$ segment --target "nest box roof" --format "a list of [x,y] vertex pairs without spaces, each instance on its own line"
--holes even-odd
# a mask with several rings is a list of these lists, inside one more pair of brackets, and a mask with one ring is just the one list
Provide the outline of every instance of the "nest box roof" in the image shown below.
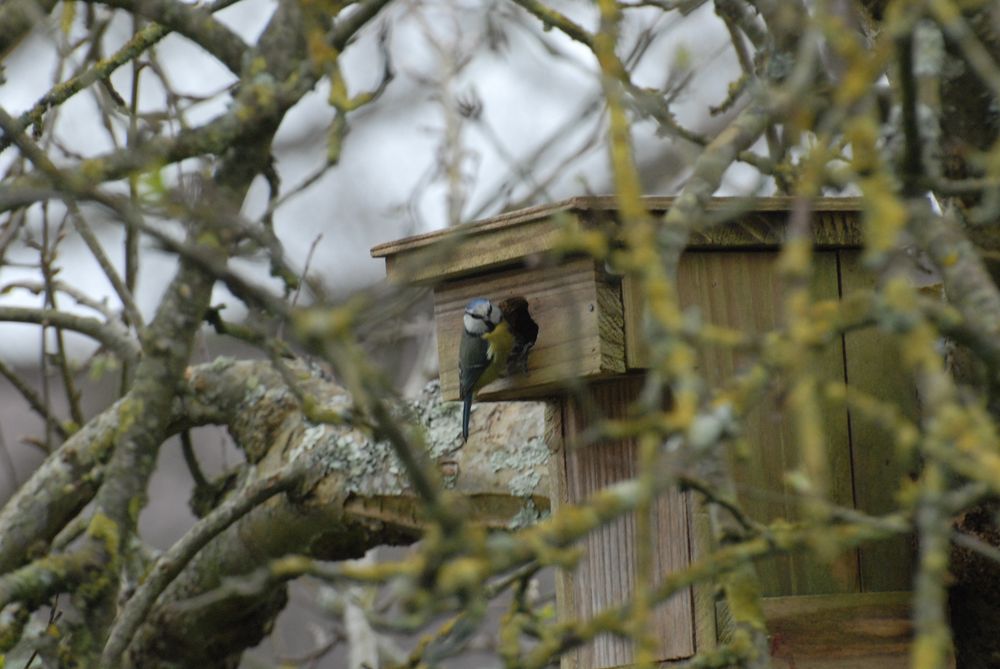
[[[617,199],[613,196],[586,196],[509,212],[483,220],[378,245],[371,250],[372,257],[384,257],[389,279],[417,283],[436,281],[470,275],[521,262],[557,248],[568,224],[586,228],[613,223],[617,220]],[[785,238],[786,220],[796,198],[790,197],[763,197],[759,198],[714,198],[708,208],[709,214],[718,217],[718,224],[708,226],[692,234],[689,244],[690,249],[758,249],[778,247]],[[861,245],[859,225],[860,200],[856,198],[820,198],[812,202],[814,242],[818,248],[853,248]],[[642,199],[645,207],[654,216],[662,216],[675,201],[673,197],[647,197]]]

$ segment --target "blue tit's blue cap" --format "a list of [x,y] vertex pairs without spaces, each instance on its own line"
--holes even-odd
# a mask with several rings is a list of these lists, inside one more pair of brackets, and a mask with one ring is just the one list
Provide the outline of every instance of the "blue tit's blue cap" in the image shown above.
[[474,298],[467,303],[465,310],[468,313],[477,311],[490,305],[489,299],[478,297]]

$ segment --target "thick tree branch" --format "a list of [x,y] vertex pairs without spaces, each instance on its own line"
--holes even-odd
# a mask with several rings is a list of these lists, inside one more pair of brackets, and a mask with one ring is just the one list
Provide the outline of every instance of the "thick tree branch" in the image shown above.
[[[283,581],[269,584],[264,590],[234,600],[215,601],[193,610],[176,604],[222,586],[222,575],[248,574],[269,561],[293,552],[331,561],[360,556],[373,545],[413,541],[426,521],[422,499],[414,493],[405,472],[387,443],[374,442],[348,425],[315,425],[299,410],[295,394],[282,388],[281,375],[267,363],[230,362],[200,367],[188,380],[195,387],[211,388],[232,385],[244,388],[244,399],[234,407],[230,430],[256,466],[252,476],[260,480],[292,463],[307,462],[310,476],[297,494],[279,495],[253,510],[211,540],[165,590],[135,638],[129,661],[138,667],[162,654],[190,664],[217,662],[261,635],[269,601],[282,601]],[[482,405],[480,410],[492,413],[490,423],[510,428],[462,445],[458,437],[458,404],[442,404],[435,393],[411,409],[431,432],[428,440],[437,445],[436,465],[454,490],[469,495],[460,499],[466,519],[503,527],[531,509],[540,510],[547,506],[547,452],[542,439],[546,423],[545,406]],[[325,411],[352,415],[352,403],[341,389],[315,376],[303,376],[301,368],[293,368],[301,381],[300,392]],[[260,387],[272,388],[265,396],[253,390]],[[530,489],[523,488],[526,479],[536,482]],[[237,628],[243,631],[237,639],[229,636]],[[214,644],[202,643],[207,638],[218,639]]]
[[46,556],[19,569],[0,577],[0,610],[15,602],[23,603],[33,609],[39,606],[58,593],[65,592],[93,577],[93,572],[97,557],[87,550]]
[[165,554],[159,558],[139,588],[128,601],[116,621],[102,655],[102,665],[109,667],[116,666],[124,655],[129,644],[159,596],[207,543],[254,508],[275,495],[289,490],[302,481],[309,469],[310,464],[307,458],[300,458],[274,474],[253,481],[206,516]]
[[244,55],[250,51],[250,47],[239,36],[213,17],[210,9],[197,5],[176,2],[172,0],[86,0],[90,2],[97,2],[142,16],[186,37],[212,55],[237,76],[241,74]]
[[28,561],[32,546],[46,545],[92,498],[103,477],[103,466],[110,454],[112,441],[121,421],[120,401],[99,414],[67,439],[28,479],[0,511],[0,575]]
[[912,203],[909,225],[919,246],[934,262],[940,272],[949,301],[961,312],[963,340],[996,369],[1000,371],[1000,294],[978,252],[963,232],[956,218],[957,212],[949,211],[937,216],[931,211],[929,203],[923,200]]
[[[402,468],[394,478],[386,479],[383,472],[371,471],[373,478],[345,478],[337,470],[313,483],[313,492],[302,501],[284,501],[243,520],[216,541],[213,548],[186,571],[177,590],[186,594],[203,590],[205,574],[236,573],[256,567],[263,553],[278,557],[291,547],[315,546],[317,556],[332,560],[355,555],[360,546],[396,541],[413,536],[420,525],[419,498],[409,493]],[[282,376],[266,362],[221,361],[188,371],[183,402],[174,403],[170,433],[192,423],[224,421],[252,461],[258,462],[259,477],[266,478],[282,458],[310,457],[349,444],[352,455],[330,453],[327,457],[362,466],[373,457],[375,446],[359,435],[346,442],[337,429],[309,427],[291,392],[283,391]],[[54,535],[87,502],[104,473],[99,459],[107,454],[123,413],[121,402],[76,433],[32,478],[0,514],[0,557],[9,568],[25,558],[27,547]],[[514,463],[520,444],[503,442],[471,443],[444,458],[441,467],[462,474],[451,481],[460,489],[475,495],[470,515],[503,524],[516,516],[523,502],[508,489],[531,471],[537,490],[546,490],[546,458],[536,459],[529,470],[495,470],[500,452],[510,447]],[[341,390],[300,368],[297,374],[315,402],[330,403],[337,411],[348,409]],[[457,405],[440,406],[433,398],[420,410],[435,415],[435,429],[459,433]],[[500,413],[490,421],[510,420],[525,427],[523,408],[485,405],[479,410]],[[332,542],[339,532],[339,521],[366,528],[362,545],[355,539]],[[534,501],[535,508],[545,508],[544,493]],[[258,390],[263,386],[274,390],[263,395]],[[249,551],[244,542],[249,539],[256,548]],[[275,534],[275,523],[286,530]],[[6,521],[18,517],[17,526]]]

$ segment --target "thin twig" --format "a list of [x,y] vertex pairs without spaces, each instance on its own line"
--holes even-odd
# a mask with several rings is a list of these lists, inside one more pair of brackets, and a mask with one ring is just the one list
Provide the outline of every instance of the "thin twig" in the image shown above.
[[4,362],[0,360],[0,374],[8,380],[18,391],[27,402],[32,410],[39,414],[46,423],[51,431],[58,435],[61,440],[67,439],[68,432],[61,422],[51,413],[49,404],[41,397],[18,375]]

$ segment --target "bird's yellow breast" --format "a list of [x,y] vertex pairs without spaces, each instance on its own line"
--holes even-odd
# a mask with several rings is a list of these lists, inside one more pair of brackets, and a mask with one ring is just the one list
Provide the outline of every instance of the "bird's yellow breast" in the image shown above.
[[508,358],[514,343],[514,338],[506,321],[502,321],[491,331],[481,336],[489,344],[487,355],[490,361],[489,365],[475,385],[476,390],[495,380],[506,367]]

